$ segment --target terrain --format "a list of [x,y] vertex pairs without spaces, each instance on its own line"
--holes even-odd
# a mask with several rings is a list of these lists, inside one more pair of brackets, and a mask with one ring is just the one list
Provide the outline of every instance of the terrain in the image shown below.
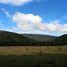
[[67,34],[65,34],[61,36],[52,36],[48,35],[34,34],[20,34],[12,32],[6,31],[0,31],[0,46],[54,46],[67,45],[67,39],[66,41],[67,37]]
[[23,47],[19,46],[1,46],[0,49],[0,67],[67,67],[67,46],[39,46],[41,47],[37,46],[39,47],[33,46],[21,46]]
[[0,31],[0,67],[67,67],[67,39],[66,41],[67,37],[67,34],[65,34],[61,36],[58,37],[54,36],[47,35],[35,34],[18,34],[13,32],[5,31]]
[[38,41],[50,41],[54,40],[57,36],[46,35],[40,34],[23,34],[23,36],[33,39],[37,40]]
[[0,46],[0,55],[37,55],[44,54],[42,55],[49,54],[67,54],[67,46]]
[[0,67],[67,67],[67,54],[46,54],[44,55],[16,55],[12,56],[14,55],[11,56],[7,55],[8,56],[0,55]]

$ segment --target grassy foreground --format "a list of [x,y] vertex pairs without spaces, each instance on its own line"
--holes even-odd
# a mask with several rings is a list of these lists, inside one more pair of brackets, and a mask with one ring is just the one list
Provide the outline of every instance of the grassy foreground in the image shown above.
[[11,47],[8,47],[7,46],[3,47],[0,47],[0,67],[67,67],[67,46],[46,46],[38,47],[32,46],[34,47],[30,46],[26,47],[27,46],[22,47],[24,46],[20,47],[22,46],[18,47],[20,46],[13,47],[15,46]]
[[7,56],[2,55],[4,56],[0,56],[0,67],[67,67],[67,55],[65,54],[46,54],[44,55],[22,55],[8,56]]
[[6,46],[2,47],[1,45],[0,50],[0,55],[29,55],[42,54],[48,53],[49,54],[67,54],[67,46]]

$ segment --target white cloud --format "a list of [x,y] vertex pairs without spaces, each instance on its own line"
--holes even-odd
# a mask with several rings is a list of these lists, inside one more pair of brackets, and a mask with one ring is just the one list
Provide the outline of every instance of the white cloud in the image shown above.
[[26,14],[18,12],[16,12],[12,17],[12,21],[16,23],[16,25],[15,30],[19,30],[27,32],[34,32],[35,33],[36,31],[47,32],[45,31],[52,33],[53,32],[57,33],[55,32],[60,33],[67,33],[67,24],[62,24],[57,20],[53,21],[49,23],[45,22],[46,23],[43,23],[43,19],[39,16],[31,14]]
[[31,14],[26,14],[17,12],[17,13],[13,15],[12,20],[13,21],[16,23],[17,28],[28,31],[30,31],[38,29],[43,29],[44,26],[42,22],[41,24],[42,20],[43,19],[39,16]]
[[32,2],[34,0],[0,0],[0,3],[13,5],[18,6],[23,5],[29,2]]
[[48,31],[51,32],[60,32],[62,27],[62,25],[58,22],[60,21],[57,20],[53,21],[49,23],[46,24],[47,28]]
[[67,24],[62,24],[57,20],[54,21],[50,23],[47,23],[46,26],[47,26],[46,30],[49,32],[62,33],[67,33]]
[[11,19],[11,21],[15,23],[17,25],[10,30],[21,33],[25,32],[23,33],[38,33],[36,32],[42,33],[46,32],[53,33],[62,33],[60,34],[64,33],[67,33],[67,24],[61,24],[59,20],[55,20],[48,23],[47,22],[43,22],[43,21],[42,17],[41,17],[37,15],[32,14],[28,14],[17,12],[13,15],[10,15],[10,13],[4,9],[2,9],[6,16]]
[[64,24],[62,29],[61,32],[63,32],[67,33],[67,24]]

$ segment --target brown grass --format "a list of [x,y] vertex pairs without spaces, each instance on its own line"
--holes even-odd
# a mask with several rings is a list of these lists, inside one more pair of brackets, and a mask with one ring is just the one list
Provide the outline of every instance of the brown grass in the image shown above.
[[6,47],[1,46],[0,49],[0,55],[31,55],[40,53],[43,54],[47,53],[52,54],[59,54],[57,53],[62,54],[67,54],[67,46],[12,46],[8,47],[10,46],[4,46]]

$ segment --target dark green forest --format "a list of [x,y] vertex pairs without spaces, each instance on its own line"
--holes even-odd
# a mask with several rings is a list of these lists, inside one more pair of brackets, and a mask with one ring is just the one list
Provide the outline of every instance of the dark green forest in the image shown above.
[[0,31],[0,46],[58,46],[62,45],[60,46],[67,45],[67,34],[65,34],[61,36],[58,37],[56,36],[43,35],[37,34],[19,34],[12,32],[4,31]]

